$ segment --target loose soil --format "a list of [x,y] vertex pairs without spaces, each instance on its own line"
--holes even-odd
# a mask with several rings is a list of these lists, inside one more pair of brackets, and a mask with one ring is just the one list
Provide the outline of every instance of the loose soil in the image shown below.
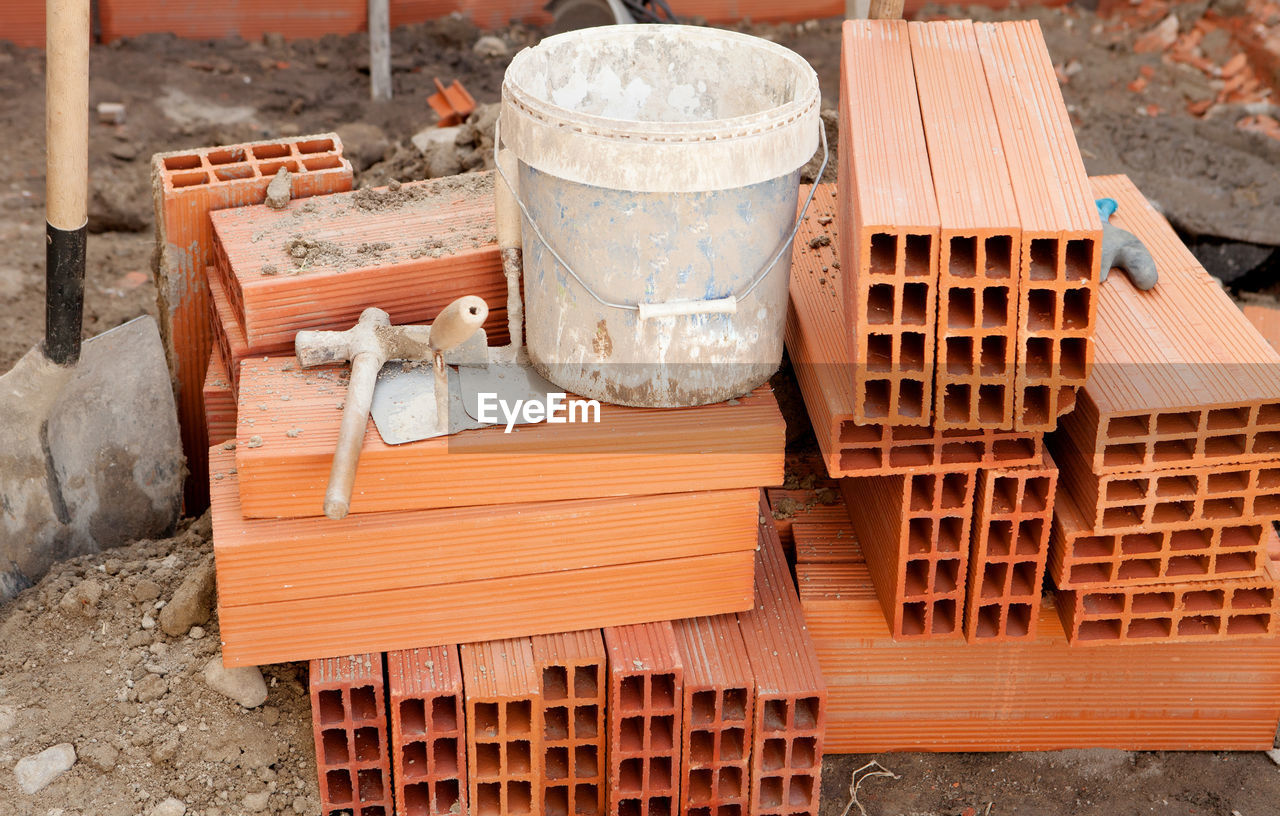
[[[210,548],[208,520],[187,521],[175,537],[67,561],[0,611],[0,806],[13,813],[58,816],[129,816],[147,813],[167,796],[183,800],[190,815],[319,812],[304,664],[264,667],[270,694],[265,706],[248,711],[207,687],[201,673],[218,648],[217,617],[202,625],[203,637],[169,637],[148,622]],[[435,120],[424,102],[436,78],[461,81],[480,103],[496,103],[507,58],[478,56],[471,47],[481,34],[459,18],[394,31],[393,103],[368,101],[367,48],[359,37],[287,42],[192,42],[154,35],[93,49],[91,102],[124,102],[125,125],[91,125],[91,209],[85,333],[91,336],[154,309],[151,261],[153,230],[148,159],[153,152],[333,130],[340,131],[362,187],[484,168],[486,121],[472,121],[454,150],[423,156],[408,138]],[[1154,53],[1133,54],[1129,47],[1142,27],[1105,22],[1078,8],[964,12],[931,8],[924,14],[1042,20],[1090,173],[1126,172],[1221,267],[1244,266],[1258,289],[1275,284],[1265,271],[1280,233],[1280,141],[1235,127],[1245,111],[1223,105],[1203,119],[1187,114],[1185,104],[1203,94],[1203,79]],[[1273,814],[1280,799],[1280,770],[1263,754],[1073,751],[1036,754],[891,754],[874,757],[901,778],[872,778],[858,792],[865,814],[1020,814]],[[40,340],[43,326],[43,54],[0,44],[0,159],[0,322],[0,371]],[[739,27],[793,48],[813,63],[823,85],[825,106],[834,110],[839,66],[838,20]],[[72,742],[81,758],[72,769],[34,797],[18,791],[12,770],[18,759],[60,742]],[[824,762],[824,815],[845,813],[850,774],[873,757],[841,756]],[[803,448],[807,425],[793,387],[781,393],[792,443]],[[539,37],[539,32],[515,25],[498,33],[513,53]],[[89,580],[102,592],[91,608],[62,602]],[[1176,7],[1187,23],[1204,11],[1204,2]],[[365,194],[369,206],[394,205],[394,194]],[[834,152],[836,117],[824,115]],[[1149,73],[1141,93],[1126,86]]]

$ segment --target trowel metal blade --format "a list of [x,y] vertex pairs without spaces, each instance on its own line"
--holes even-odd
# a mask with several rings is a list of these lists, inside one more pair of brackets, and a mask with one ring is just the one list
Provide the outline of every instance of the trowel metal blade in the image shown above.
[[488,367],[459,369],[463,404],[467,415],[475,421],[480,422],[479,393],[494,394],[494,405],[498,399],[513,407],[519,401],[536,401],[546,404],[548,393],[563,393],[563,389],[551,383],[542,377],[530,366],[511,363],[491,363]]
[[[444,435],[437,423],[434,371],[429,364],[407,365],[400,361],[393,361],[386,364],[380,372],[373,396],[370,413],[384,442],[390,445],[398,445]],[[458,373],[451,368],[447,368],[449,387],[449,434],[484,427],[484,423],[475,422],[464,410]]]

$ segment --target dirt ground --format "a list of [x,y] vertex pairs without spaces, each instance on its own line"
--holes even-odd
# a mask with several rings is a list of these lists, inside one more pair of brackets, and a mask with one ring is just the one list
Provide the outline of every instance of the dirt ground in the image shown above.
[[[267,704],[247,710],[209,687],[202,673],[218,647],[217,618],[202,623],[200,636],[168,636],[155,624],[160,609],[209,553],[208,520],[188,521],[176,537],[68,561],[0,611],[0,808],[40,816],[127,816],[149,814],[170,796],[198,816],[319,811],[304,665],[266,666]],[[367,50],[359,37],[289,42],[191,42],[152,36],[93,49],[91,102],[124,102],[126,124],[91,126],[92,194],[85,334],[93,335],[155,307],[150,265],[153,240],[148,158],[153,152],[337,129],[365,185],[466,168],[466,162],[434,164],[413,149],[408,137],[435,120],[425,102],[434,78],[460,79],[480,102],[496,102],[508,56],[541,34],[519,26],[498,33],[509,55],[481,56],[472,49],[481,34],[462,20],[445,20],[393,32],[395,101],[378,105],[367,100]],[[1172,218],[1213,271],[1258,289],[1275,289],[1280,218],[1280,140],[1236,126],[1243,118],[1275,106],[1220,105],[1200,119],[1185,110],[1207,92],[1204,80],[1156,53],[1133,54],[1129,47],[1143,27],[1099,20],[1084,9],[973,10],[972,17],[1042,19],[1090,172],[1127,172]],[[1264,754],[1073,752],[1039,754],[887,754],[875,758],[901,778],[870,778],[858,792],[865,814],[1029,814],[1274,814],[1280,811],[1280,770]],[[0,43],[0,243],[6,251],[0,263],[0,372],[40,339],[43,326],[43,55]],[[835,108],[839,59],[838,20],[742,27],[791,47],[811,61],[820,76],[827,107]],[[19,792],[12,769],[20,758],[61,742],[74,743],[80,761],[34,797]],[[824,775],[824,815],[846,812],[850,774],[873,756],[828,757]],[[1187,25],[1206,9],[1203,2],[1176,7]],[[1149,80],[1140,92],[1128,87],[1139,75]],[[925,14],[967,15],[957,10],[927,9]]]

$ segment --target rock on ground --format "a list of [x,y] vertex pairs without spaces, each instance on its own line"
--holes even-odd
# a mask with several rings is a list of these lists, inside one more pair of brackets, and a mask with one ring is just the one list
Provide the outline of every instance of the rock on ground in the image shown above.
[[267,698],[267,688],[261,672],[257,667],[241,667],[225,668],[220,656],[215,655],[207,664],[204,671],[204,678],[209,687],[235,701],[245,708],[255,708],[263,704]]
[[148,816],[183,816],[186,812],[186,807],[184,803],[177,799],[170,797],[162,801],[156,805],[148,812]]
[[[192,626],[205,623],[211,615],[215,589],[215,569],[213,559],[209,556],[190,572],[160,613],[159,622],[161,629],[167,634],[174,637],[185,635]],[[280,172],[286,177],[286,188],[288,185],[288,171],[282,168]],[[278,175],[271,185],[275,186],[282,176]]]
[[20,759],[15,766],[14,771],[19,786],[23,792],[29,795],[37,793],[74,765],[76,760],[76,754],[73,746],[69,743],[60,743],[36,754]]

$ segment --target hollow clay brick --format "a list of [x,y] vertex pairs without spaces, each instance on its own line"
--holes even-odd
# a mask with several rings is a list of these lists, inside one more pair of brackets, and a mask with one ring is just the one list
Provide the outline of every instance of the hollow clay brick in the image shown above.
[[531,640],[535,666],[540,678],[544,752],[543,795],[541,813],[545,816],[591,815],[604,813],[606,789],[605,763],[606,731],[606,651],[600,630],[590,630],[534,636]]
[[847,321],[843,334],[851,366],[852,414],[855,422],[894,425],[929,425],[933,411],[933,369],[935,353],[935,310],[938,263],[939,212],[932,182],[906,24],[899,20],[849,20],[842,27],[838,188],[839,254],[843,261],[842,288],[828,285],[833,297],[841,300]]
[[799,228],[793,258],[786,336],[787,349],[828,473],[833,477],[939,472],[963,468],[1032,465],[1040,461],[1043,450],[1041,435],[989,429],[973,430],[858,423],[855,418],[850,357],[842,343],[847,331],[841,298],[843,270],[835,250],[838,240],[834,185],[821,184],[809,212]]
[[974,522],[966,595],[965,634],[969,641],[1034,638],[1039,615],[1059,470],[1048,456],[1039,467],[982,470],[978,472]]
[[214,261],[210,212],[264,202],[268,184],[280,165],[294,168],[293,196],[308,197],[351,190],[353,169],[342,155],[342,143],[334,133],[269,141],[155,154],[152,159],[152,189],[155,202],[157,257],[155,274],[159,323],[169,358],[184,448],[192,478],[187,481],[186,512],[199,513],[208,503],[205,454],[208,449],[201,391],[213,340],[209,318],[210,302],[205,270]]
[[465,694],[465,721],[468,791],[471,812],[499,816],[534,814],[540,811],[543,775],[542,710],[538,675],[529,638],[511,639],[462,644],[459,648]]
[[211,355],[205,378],[203,396],[207,434],[211,445],[218,445],[235,437],[236,426],[236,403],[226,369],[219,354],[215,350]]
[[974,471],[959,471],[947,474],[919,474],[912,476],[865,477],[842,480],[841,487],[853,526],[872,576],[891,633],[896,639],[961,637],[963,633],[963,614],[975,485]]
[[609,797],[609,813],[657,816],[674,813],[679,805],[680,788],[683,681],[684,671],[671,621],[648,624],[605,628],[603,634],[608,656],[609,683],[607,696]]
[[1069,117],[1038,20],[978,24],[974,26],[1021,224],[1018,271],[1015,403],[1015,429],[1026,431],[1052,431],[1059,417],[1074,408],[1076,390],[1085,384],[1093,359],[1093,339],[1100,260],[1101,226]]
[[446,305],[464,294],[482,297],[492,308],[486,327],[498,345],[506,341],[507,286],[496,241],[492,187],[493,171],[406,184],[396,189],[375,188],[292,203],[279,211],[264,205],[217,212],[211,216],[218,272],[250,349],[256,354],[291,350],[295,332],[304,329],[345,329],[354,324],[365,307],[376,306],[388,312],[394,325],[428,322]]
[[[211,266],[206,268],[206,280],[209,292],[211,328],[214,350],[228,374],[232,391],[238,398],[238,382],[241,362],[252,354],[242,328],[231,309],[224,283],[215,271],[216,267]],[[281,349],[281,353],[288,353],[291,349]]]
[[154,0],[102,0],[99,4],[102,42],[149,33],[163,33],[199,40],[238,36],[249,42],[260,41],[265,33],[278,33],[288,38],[320,38],[327,34],[350,34],[364,30],[368,6],[360,0],[310,0],[306,3],[222,3],[203,5],[161,2]]
[[957,20],[908,23],[911,54],[940,222],[939,243],[934,427],[1014,429],[1014,382],[1017,333],[1018,278],[1016,270],[1021,235],[1010,175],[972,22]]
[[827,704],[827,689],[775,528],[762,507],[754,608],[738,615],[739,627],[755,681],[755,709],[751,755],[750,814],[818,814]]
[[745,816],[749,812],[750,752],[753,741],[755,682],[735,615],[674,620],[673,625],[684,670],[683,717],[680,775],[680,812],[694,816]]
[[1124,175],[1092,178],[1093,195],[1114,198],[1120,206],[1110,222],[1136,235],[1152,254],[1159,273],[1158,286],[1146,292],[1134,288],[1123,271],[1115,271],[1099,288],[1094,370],[1080,394],[1077,409],[1063,419],[1058,432],[1061,446],[1074,445],[1091,460],[1091,472],[1101,475],[1209,464],[1249,463],[1280,458],[1280,353],[1271,347],[1191,254],[1167,222]]
[[396,813],[400,816],[443,816],[468,812],[463,681],[457,646],[450,645],[386,653]]
[[[695,407],[660,410],[600,405],[599,421],[527,425],[508,435],[501,425],[395,446],[385,445],[371,420],[368,426],[351,499],[352,515],[373,512],[757,487],[782,483],[785,426],[770,388],[766,385],[737,400]],[[336,366],[301,371],[291,358],[246,359],[240,370],[237,464],[243,515],[252,518],[320,516],[347,389]],[[255,436],[262,444],[246,445]]]
[[840,497],[837,483],[833,480],[824,480],[820,493],[814,490],[791,490],[784,488],[767,488],[766,493],[769,507],[785,551],[790,553],[793,549],[792,528],[794,523],[804,520],[820,520],[824,518],[844,518],[845,514]]
[[797,562],[842,562],[850,560],[864,561],[860,547],[850,525],[848,511],[842,500],[839,507],[842,517],[823,522],[800,522],[793,526],[793,536],[795,540],[795,558]]
[[391,762],[389,749],[383,675],[383,655],[372,653],[310,661],[309,677],[319,786],[323,814],[343,812],[359,816],[388,816],[392,811]]

